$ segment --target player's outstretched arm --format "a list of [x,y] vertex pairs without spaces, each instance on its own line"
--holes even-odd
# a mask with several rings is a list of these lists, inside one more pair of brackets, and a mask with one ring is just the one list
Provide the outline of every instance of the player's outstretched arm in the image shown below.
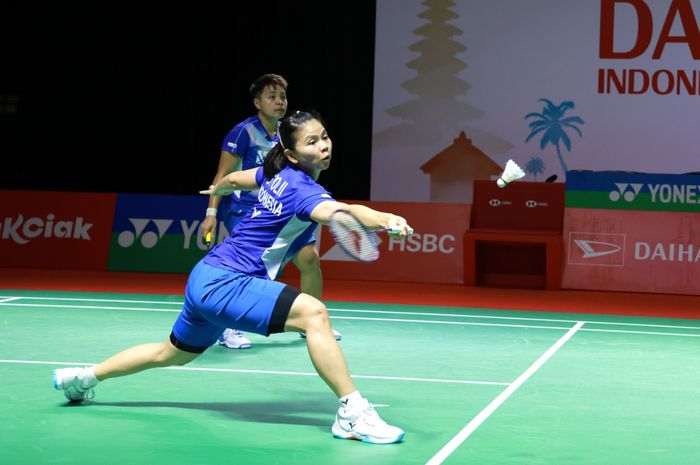
[[378,211],[366,206],[357,204],[347,204],[342,202],[326,201],[316,206],[310,217],[315,221],[322,224],[327,224],[332,214],[337,210],[346,210],[353,214],[364,226],[371,230],[388,230],[395,231],[392,235],[402,237],[408,235],[411,229],[403,217],[390,213]]
[[211,185],[208,189],[199,191],[200,194],[207,195],[216,195],[220,196],[229,194],[237,190],[251,190],[257,188],[256,177],[257,168],[253,168],[243,171],[237,171],[229,174],[220,179],[215,185]]

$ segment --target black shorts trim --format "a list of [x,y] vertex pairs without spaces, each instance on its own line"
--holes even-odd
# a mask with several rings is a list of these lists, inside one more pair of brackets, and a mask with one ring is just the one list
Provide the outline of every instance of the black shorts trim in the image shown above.
[[180,341],[175,337],[174,333],[171,332],[169,339],[172,345],[180,350],[191,353],[202,353],[209,347],[202,347],[192,346],[184,343]]
[[268,330],[268,336],[271,334],[284,332],[284,328],[292,305],[295,300],[299,295],[299,291],[288,286],[286,286],[280,294],[276,302],[271,315]]

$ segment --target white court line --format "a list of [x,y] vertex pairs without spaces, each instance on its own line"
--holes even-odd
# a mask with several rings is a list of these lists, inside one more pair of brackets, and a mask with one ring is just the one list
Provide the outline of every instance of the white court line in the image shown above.
[[[352,378],[399,381],[459,384],[476,385],[488,385],[507,386],[511,383],[503,382],[460,380],[427,378],[363,375],[352,374]],[[304,376],[319,376],[314,372],[304,372],[261,370],[231,369],[218,368],[172,366],[159,369],[190,371],[217,372],[254,374],[283,375]],[[91,366],[95,363],[87,363],[48,361],[0,359],[0,363],[17,364],[32,364],[55,365],[80,366]]]
[[[564,319],[542,318],[487,315],[469,315],[448,313],[375,310],[344,309],[338,308],[328,308],[328,312],[365,313],[370,313],[394,315],[407,315],[463,318],[503,320],[530,321],[564,323],[575,323],[580,320]],[[128,303],[163,304],[182,306],[183,301],[162,301],[88,298],[61,298],[18,296],[0,296],[0,299],[6,298],[15,300],[19,299],[40,300],[74,301],[85,302]],[[592,324],[620,326],[686,329],[700,329],[700,326],[674,325],[601,321],[591,320],[584,320],[586,324]],[[155,309],[147,307],[115,307],[93,306],[48,305],[32,304],[16,304],[8,303],[9,306],[24,306],[70,308],[82,308],[149,311],[166,311],[179,312],[180,310]],[[0,300],[0,307],[4,302]],[[593,331],[588,329],[584,330]]]
[[565,343],[584,325],[584,321],[579,321],[524,372],[473,419],[451,440],[436,454],[425,465],[439,465],[476,430],[492,413],[551,357]]
[[10,302],[16,300],[21,298],[19,297],[1,297],[0,295],[0,303]]
[[55,304],[12,304],[14,303],[6,304],[0,303],[0,306],[27,307],[52,308],[82,309],[105,310],[143,311],[152,312],[168,312],[179,313],[181,309],[163,309],[140,307],[103,306],[99,306],[79,305],[79,306]]
[[508,324],[502,323],[489,323],[467,322],[459,322],[439,320],[402,319],[394,318],[378,318],[331,316],[331,319],[336,320],[351,320],[374,321],[396,322],[413,323],[443,324],[448,325],[471,326],[486,326],[505,327],[522,328],[543,329],[564,330],[568,329],[565,327],[545,326]]
[[[40,300],[63,301],[90,302],[124,303],[142,303],[165,304],[183,305],[183,301],[166,301],[144,300],[113,299],[87,298],[59,297],[43,297],[21,296],[13,296],[11,297],[17,299]],[[0,296],[1,299],[9,296]]]
[[666,333],[662,332],[642,331],[617,330],[599,329],[591,329],[587,328],[580,331],[587,332],[594,332],[617,333],[631,334],[652,335],[670,336],[689,337],[700,337],[700,334],[680,333]]
[[[552,319],[520,317],[509,317],[478,315],[459,315],[442,313],[385,311],[381,310],[354,310],[336,309],[330,308],[330,312],[341,312],[418,315],[429,316],[441,316],[461,318],[472,318],[500,320],[510,320],[540,322],[575,323],[576,320]],[[438,324],[469,326],[510,327],[517,328],[548,329],[556,329],[565,330],[565,327],[541,326],[527,324],[519,325],[509,324],[456,322],[440,320],[398,319],[388,318],[369,318],[331,315],[331,319],[344,319],[353,320]],[[19,307],[52,308],[112,310],[179,313],[180,309],[166,309],[143,307],[102,306],[16,303],[12,300],[7,302],[0,301],[0,306]],[[700,330],[699,326],[690,326],[632,323],[594,321],[584,320],[585,324],[608,325],[634,327]],[[700,337],[700,334],[669,333],[646,331],[612,330],[586,328],[581,331],[594,332],[615,332],[627,334],[638,334],[667,336]],[[110,299],[79,299],[63,298],[63,300],[102,301],[108,302]],[[153,301],[119,300],[123,303],[157,303]],[[4,296],[8,299],[20,299],[25,298],[20,296]],[[159,302],[164,303],[177,304],[174,302]],[[48,300],[54,300],[50,298],[42,298]]]

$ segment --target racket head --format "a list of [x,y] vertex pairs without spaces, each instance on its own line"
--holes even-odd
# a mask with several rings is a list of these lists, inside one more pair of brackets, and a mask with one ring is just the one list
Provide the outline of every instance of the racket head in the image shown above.
[[376,261],[379,257],[379,240],[377,236],[360,222],[353,214],[346,210],[336,210],[331,216],[328,223],[329,232],[337,244],[350,256],[359,261],[366,263],[370,263]]

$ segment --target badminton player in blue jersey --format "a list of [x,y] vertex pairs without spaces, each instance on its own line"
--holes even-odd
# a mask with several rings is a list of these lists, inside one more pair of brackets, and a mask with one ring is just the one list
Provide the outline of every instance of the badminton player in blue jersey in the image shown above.
[[259,188],[258,201],[229,237],[212,249],[193,269],[188,280],[183,308],[172,328],[171,334],[164,342],[139,345],[122,351],[96,366],[81,368],[61,368],[54,371],[54,388],[61,390],[70,401],[80,401],[92,395],[98,382],[135,373],[151,368],[188,364],[216,342],[223,328],[234,326],[265,336],[286,331],[305,331],[308,353],[317,372],[339,399],[339,405],[331,431],[335,437],[374,443],[400,442],[404,436],[402,429],[386,424],[353,384],[344,355],[334,336],[326,307],[320,300],[274,280],[281,267],[305,245],[318,225],[327,223],[334,212],[340,209],[351,211],[368,229],[391,229],[396,237],[404,237],[411,231],[404,218],[364,206],[337,202],[316,181],[320,173],[330,166],[332,153],[332,142],[319,118],[309,113],[298,112],[280,121],[280,141],[269,153],[262,167],[231,173],[201,193],[207,195],[224,195],[239,189]]
[[[224,138],[221,149],[217,171],[213,181],[213,185],[227,175],[237,170],[245,170],[262,165],[266,155],[278,141],[277,131],[279,120],[285,116],[288,106],[286,91],[288,84],[285,78],[277,74],[264,74],[256,79],[251,85],[249,90],[256,113],[233,127]],[[230,233],[257,201],[257,189],[250,191],[237,191],[225,196],[210,196],[205,218],[202,222],[200,230],[203,237],[216,237],[217,213]],[[300,272],[300,286],[302,291],[319,299],[322,295],[322,276],[319,256],[315,246],[315,240],[312,236],[307,245],[299,249],[293,260]],[[252,346],[251,342],[239,328],[227,328],[218,339],[219,344],[232,349],[246,349]],[[342,336],[338,331],[334,330],[335,339],[340,340]]]

